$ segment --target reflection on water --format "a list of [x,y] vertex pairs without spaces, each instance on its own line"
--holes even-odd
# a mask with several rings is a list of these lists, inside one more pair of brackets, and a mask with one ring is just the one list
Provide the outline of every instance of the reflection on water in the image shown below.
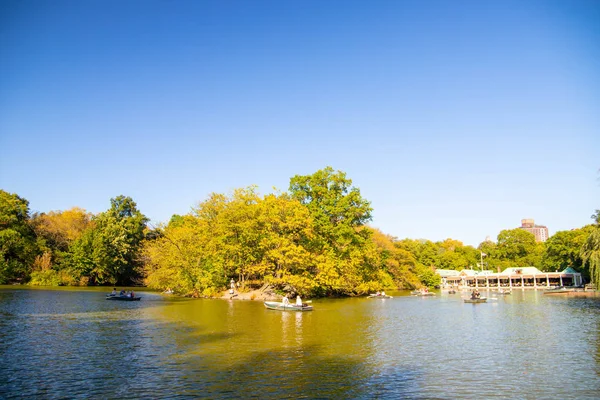
[[284,312],[268,310],[259,302],[242,301],[177,299],[146,292],[141,302],[107,302],[99,290],[29,290],[1,287],[0,295],[0,398],[34,397],[39,398],[355,398],[558,398],[567,399],[598,398],[600,367],[600,303],[594,300],[548,298],[537,292],[518,292],[480,304],[463,304],[459,294],[423,298],[394,293],[394,299],[347,299],[315,300],[313,312]]

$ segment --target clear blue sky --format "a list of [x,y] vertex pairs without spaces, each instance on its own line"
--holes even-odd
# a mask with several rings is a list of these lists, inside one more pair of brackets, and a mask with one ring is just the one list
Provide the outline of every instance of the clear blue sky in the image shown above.
[[584,226],[600,202],[600,1],[228,1],[126,0],[54,1],[0,0],[0,188],[29,200],[32,211],[66,210],[76,205],[96,214],[109,208],[112,196],[129,195],[153,222],[166,222],[174,214],[184,214],[212,192],[227,193],[256,183],[263,194],[275,187],[287,191],[291,176],[310,174],[326,166],[344,171],[374,208],[373,226],[399,238],[456,239],[472,245],[519,225],[522,218],[533,218],[554,232]]

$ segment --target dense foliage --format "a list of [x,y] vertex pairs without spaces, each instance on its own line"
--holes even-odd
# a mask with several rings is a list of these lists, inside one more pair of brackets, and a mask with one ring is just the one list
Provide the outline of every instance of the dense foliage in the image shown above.
[[22,281],[26,280],[38,252],[35,240],[35,235],[29,223],[29,202],[15,194],[10,194],[0,189],[0,282],[3,283],[11,281]]
[[600,288],[600,210],[596,210],[596,213],[592,217],[595,222],[584,244],[581,249],[581,256],[584,265],[586,265],[589,269],[589,274],[591,278],[591,282],[596,285],[596,288]]
[[533,235],[521,228],[501,231],[496,242],[484,241],[476,249],[451,238],[437,243],[427,240],[397,239],[367,225],[371,221],[372,207],[344,173],[328,167],[311,175],[291,177],[289,191],[261,196],[254,187],[239,189],[228,195],[214,193],[185,215],[174,215],[169,222],[151,230],[147,226],[148,221],[131,198],[123,196],[113,198],[107,211],[93,215],[80,208],[30,215],[28,201],[16,195],[0,190],[0,283],[16,282],[37,285],[119,285],[142,284],[159,289],[170,288],[181,294],[196,296],[212,296],[227,288],[231,279],[241,284],[241,290],[270,286],[276,290],[312,296],[355,296],[382,289],[432,287],[441,282],[434,269],[483,269],[497,271],[510,267],[534,266],[543,271],[553,271],[573,267],[597,284],[600,278],[600,210],[593,216],[595,224],[568,231],[557,232],[545,243],[536,243]]

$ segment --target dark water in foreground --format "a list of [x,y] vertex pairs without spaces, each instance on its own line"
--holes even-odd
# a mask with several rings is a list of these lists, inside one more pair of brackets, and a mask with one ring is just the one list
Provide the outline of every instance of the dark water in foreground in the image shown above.
[[54,290],[28,289],[0,286],[0,398],[211,398],[311,398],[334,399],[400,398],[423,399],[502,398],[541,399],[595,399],[600,397],[600,301],[544,297],[541,292],[520,292],[482,304],[463,304],[460,295],[439,294],[432,298],[419,298],[396,292],[394,299],[347,299],[314,301],[315,311],[303,313],[266,310],[260,302],[178,299],[141,291],[141,302],[106,302],[102,291],[91,289],[70,289]]

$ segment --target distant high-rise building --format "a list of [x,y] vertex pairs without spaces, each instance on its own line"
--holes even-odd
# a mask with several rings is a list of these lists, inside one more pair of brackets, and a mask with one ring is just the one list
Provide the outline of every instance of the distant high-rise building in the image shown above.
[[534,220],[532,219],[522,219],[520,228],[525,230],[533,234],[534,234],[536,242],[544,242],[549,238],[548,231],[548,227],[540,225],[535,225]]

